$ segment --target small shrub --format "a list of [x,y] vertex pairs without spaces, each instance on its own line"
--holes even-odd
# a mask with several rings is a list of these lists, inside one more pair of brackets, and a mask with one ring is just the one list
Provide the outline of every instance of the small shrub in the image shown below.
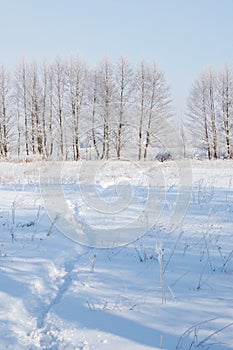
[[157,160],[161,162],[168,161],[168,160],[172,160],[172,156],[169,152],[165,152],[163,153],[159,153],[156,155],[155,160]]

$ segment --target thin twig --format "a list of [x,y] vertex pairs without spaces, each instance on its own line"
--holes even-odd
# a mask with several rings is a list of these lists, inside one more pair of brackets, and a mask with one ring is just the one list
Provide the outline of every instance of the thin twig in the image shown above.
[[210,338],[219,333],[227,328],[228,328],[233,325],[233,322],[232,322],[227,325],[219,329],[212,333],[204,339],[197,344],[197,348],[199,346],[201,346],[209,340]]
[[176,241],[172,251],[170,255],[164,268],[163,273],[165,273],[167,268],[168,268],[168,266],[176,250],[178,243],[180,239],[183,234],[183,230],[178,237]]

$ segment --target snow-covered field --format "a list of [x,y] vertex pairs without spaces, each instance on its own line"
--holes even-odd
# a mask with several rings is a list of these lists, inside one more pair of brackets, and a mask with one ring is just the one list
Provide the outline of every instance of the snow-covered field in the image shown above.
[[120,162],[113,161],[99,164],[95,162],[83,163],[0,163],[0,349],[22,350],[50,349],[137,350],[156,349],[179,350],[200,349],[233,349],[233,162],[227,161],[208,162],[204,161],[158,163],[154,162],[138,163],[124,161]]

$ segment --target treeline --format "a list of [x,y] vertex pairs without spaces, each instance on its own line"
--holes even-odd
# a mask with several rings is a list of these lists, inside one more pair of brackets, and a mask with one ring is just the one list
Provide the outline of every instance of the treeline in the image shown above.
[[170,122],[173,115],[170,96],[164,73],[158,67],[155,62],[150,63],[143,61],[135,68],[124,57],[113,63],[107,58],[94,68],[90,67],[82,60],[76,57],[67,60],[57,59],[51,64],[42,64],[21,62],[12,73],[2,66],[0,70],[0,159],[61,159],[65,160],[123,158],[143,160],[158,158],[163,159],[180,156],[214,159],[223,158],[233,158],[233,70],[226,66],[220,71],[208,70],[202,73],[193,84],[189,95],[185,117],[182,121],[175,115],[175,129]]
[[212,159],[224,158],[229,159],[233,157],[233,72],[231,68],[226,66],[220,71],[216,71],[210,69],[202,73],[194,83],[191,90],[187,108],[186,130],[189,135],[188,137],[192,140],[192,155],[197,155],[198,157]]
[[32,158],[77,160],[82,159],[101,159],[131,157],[138,160],[152,158],[164,145],[164,141],[169,133],[167,121],[171,115],[171,102],[164,74],[154,62],[148,63],[143,61],[135,69],[126,59],[122,58],[114,64],[108,60],[103,60],[96,68],[91,68],[83,61],[78,58],[70,58],[69,60],[57,59],[51,64],[42,64],[21,62],[11,74],[4,66],[0,70],[0,158],[7,158],[28,159]]

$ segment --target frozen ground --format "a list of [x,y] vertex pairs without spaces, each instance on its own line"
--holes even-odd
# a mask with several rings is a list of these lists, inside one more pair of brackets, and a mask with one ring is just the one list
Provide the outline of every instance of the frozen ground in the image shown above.
[[[156,163],[136,164],[126,162],[105,164],[102,168],[95,164],[90,165],[70,163],[61,165],[62,198],[45,198],[48,183],[41,188],[40,183],[45,181],[46,176],[40,174],[41,163],[20,164],[0,163],[0,212],[0,349],[20,350],[53,349],[134,350],[165,349],[169,350],[184,349],[224,350],[233,348],[233,163],[225,161],[213,162],[196,162],[177,165],[173,162],[161,164]],[[72,238],[82,243],[89,240],[89,230],[100,235],[96,242],[97,248],[84,246],[67,238],[74,222],[83,233],[75,237],[75,229]],[[119,241],[107,241],[106,235],[101,236],[103,231],[114,235],[120,232]],[[109,245],[108,249],[100,248],[102,240]],[[92,193],[94,182],[98,197]],[[141,236],[142,230],[148,227],[147,233]],[[151,196],[156,197],[156,202],[150,201]],[[55,171],[54,178],[61,176]],[[157,206],[154,212],[153,203]],[[65,236],[57,227],[64,231]],[[132,191],[128,191],[129,184]]]

